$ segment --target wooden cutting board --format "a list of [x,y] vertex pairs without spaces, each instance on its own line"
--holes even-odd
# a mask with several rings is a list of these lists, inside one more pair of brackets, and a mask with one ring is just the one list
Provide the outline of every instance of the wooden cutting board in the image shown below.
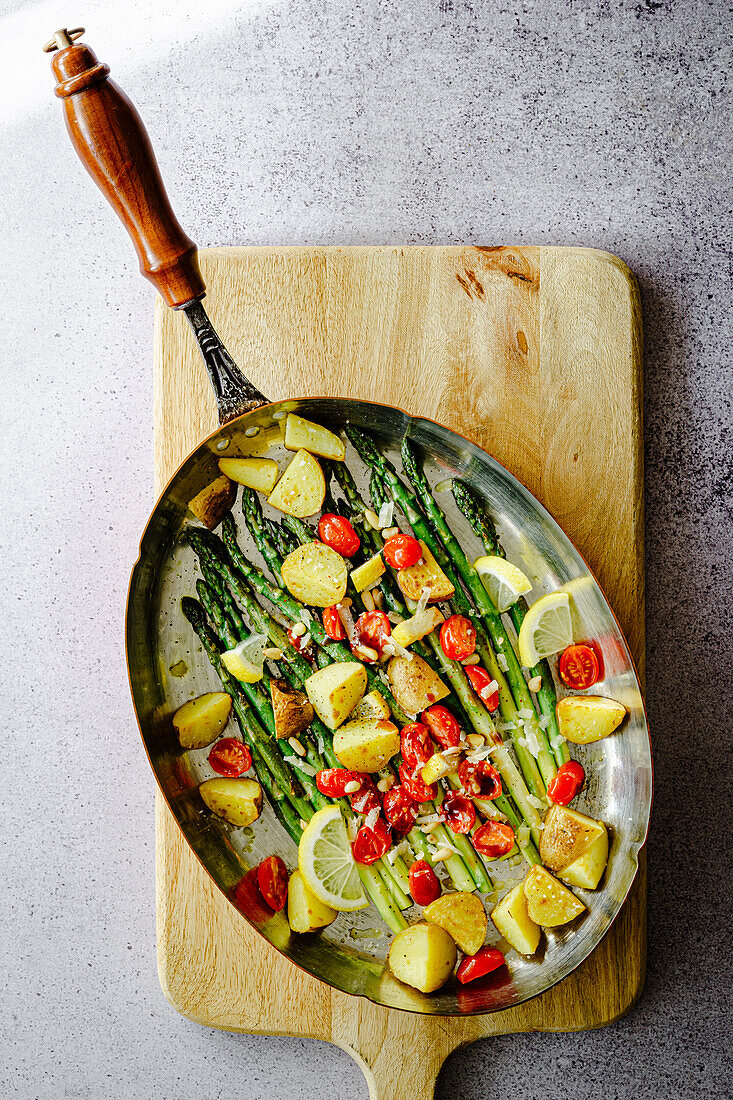
[[[385,402],[436,419],[475,441],[512,471],[550,511],[594,569],[619,619],[642,675],[644,654],[641,319],[636,281],[622,262],[603,252],[572,248],[335,247],[210,249],[201,255],[211,317],[238,364],[274,400],[290,395],[343,395]],[[264,941],[210,883],[159,796],[156,815],[159,980],[176,1010],[209,1027],[254,1033],[305,1036],[331,1041],[353,1054],[368,1079],[371,1095],[386,1100],[430,1100],[443,1061],[457,1047],[488,1035],[535,1030],[580,1030],[617,1020],[636,999],[644,983],[646,877],[644,863],[621,914],[595,952],[565,981],[536,1000],[497,1014],[460,1020],[403,1014],[336,992],[296,968]],[[155,395],[156,481],[160,489],[182,460],[216,425],[215,403],[187,323],[158,302],[156,314]]]

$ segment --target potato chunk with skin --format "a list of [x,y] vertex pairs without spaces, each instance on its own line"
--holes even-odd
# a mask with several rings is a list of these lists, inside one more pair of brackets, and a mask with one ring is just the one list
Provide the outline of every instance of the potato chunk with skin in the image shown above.
[[295,414],[289,414],[286,419],[285,432],[285,447],[290,450],[304,449],[309,452],[324,458],[339,461],[343,461],[345,457],[345,446],[341,439],[334,433],[321,425],[309,421]]
[[426,586],[430,590],[430,602],[451,598],[455,591],[454,586],[439,566],[428,547],[422,540],[418,540],[422,549],[422,561],[416,565],[399,570],[397,577],[398,586],[406,597],[417,602],[421,597]]
[[173,725],[177,732],[180,744],[185,749],[197,749],[208,745],[218,738],[228,723],[232,707],[231,697],[223,692],[212,692],[200,696],[186,703],[175,712],[172,719]]
[[351,715],[352,720],[367,718],[378,718],[389,719],[391,712],[389,707],[380,692],[374,690],[365,695],[364,697],[354,710]]
[[292,736],[297,736],[309,727],[314,717],[314,710],[312,705],[305,694],[292,687],[284,680],[273,679],[270,683],[270,689],[276,737],[280,739],[286,739]]
[[358,662],[337,662],[314,673],[305,683],[304,687],[317,715],[330,729],[334,730],[344,723],[363,696],[367,685],[367,675],[364,666]]
[[474,955],[484,943],[488,923],[483,904],[475,894],[461,892],[442,895],[424,909],[424,918],[429,922],[443,927],[450,935],[462,952],[468,955]]
[[199,792],[205,804],[213,813],[236,826],[249,826],[260,816],[262,802],[262,793],[260,785],[257,781],[249,778],[218,778],[205,781],[199,785]]
[[626,713],[625,706],[604,696],[579,695],[562,698],[557,704],[556,709],[560,734],[572,743],[585,744],[597,741],[609,735],[620,725]]
[[347,722],[336,731],[333,738],[333,749],[340,762],[345,768],[361,772],[373,773],[378,771],[394,756],[400,752],[400,736],[398,728],[391,722],[384,719],[367,718]]
[[273,459],[249,457],[232,457],[219,459],[219,467],[223,473],[233,481],[266,494],[271,493],[277,481],[279,473],[277,464]]
[[596,889],[603,875],[608,857],[608,834],[604,825],[603,833],[596,837],[579,857],[558,872],[558,877],[570,885],[593,890]]
[[236,498],[236,485],[227,477],[222,475],[213,481],[192,499],[188,502],[189,509],[196,518],[210,530],[216,528],[230,510]]
[[511,889],[491,912],[491,919],[500,934],[515,950],[524,955],[533,955],[539,944],[541,933],[541,927],[531,919],[528,913],[527,905],[522,882]]
[[557,804],[552,806],[546,815],[539,849],[543,864],[552,871],[560,871],[580,856],[596,838],[605,832],[605,827],[602,823],[561,805]]
[[392,692],[399,706],[409,715],[417,714],[449,695],[450,691],[438,675],[418,654],[412,654],[411,658],[403,657],[395,657],[390,660],[386,671]]
[[556,927],[568,923],[585,910],[585,905],[542,866],[534,865],[529,872],[522,883],[527,904],[527,912],[531,919],[544,927]]
[[274,507],[286,514],[299,518],[303,518],[314,515],[322,506],[326,489],[324,477],[319,463],[308,451],[301,449],[296,454],[268,498],[268,502]]
[[338,912],[322,902],[311,892],[304,880],[300,871],[296,870],[290,877],[288,891],[287,908],[288,920],[291,930],[298,933],[308,933],[329,925],[337,918]]
[[398,933],[389,949],[388,964],[395,977],[406,984],[426,993],[435,991],[447,981],[451,974],[457,958],[456,946],[448,931],[436,924],[419,923]]
[[331,548],[319,542],[314,542],[299,546],[282,562],[282,578],[289,592],[304,604],[319,607],[327,607],[339,603],[344,598],[348,577],[347,569],[343,557]]

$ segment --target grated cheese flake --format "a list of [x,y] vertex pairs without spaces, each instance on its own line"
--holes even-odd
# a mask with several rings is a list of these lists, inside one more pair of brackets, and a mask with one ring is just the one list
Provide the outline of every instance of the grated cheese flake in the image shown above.
[[305,774],[311,777],[316,777],[318,770],[303,760],[296,756],[284,756],[283,758],[284,762],[298,769]]
[[504,654],[498,653],[496,656],[497,662],[501,670],[505,672],[508,671],[509,666],[508,661]]
[[378,517],[378,524],[380,529],[389,528],[391,525],[393,520],[394,504],[392,501],[386,501],[381,505]]

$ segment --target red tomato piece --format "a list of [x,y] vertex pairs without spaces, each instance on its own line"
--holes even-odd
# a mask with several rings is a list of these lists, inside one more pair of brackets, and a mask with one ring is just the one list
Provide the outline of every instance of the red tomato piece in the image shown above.
[[409,798],[418,805],[426,801],[433,800],[437,794],[437,783],[428,785],[423,782],[421,775],[421,771],[424,764],[420,763],[413,769],[403,761],[399,766],[399,772],[400,780]]
[[479,798],[490,800],[497,798],[502,792],[501,776],[497,769],[486,760],[472,761],[464,758],[458,766],[458,775],[463,789],[470,798]]
[[344,517],[333,514],[324,514],[318,522],[318,533],[321,541],[344,557],[351,558],[360,548],[360,540],[349,520]]
[[263,897],[258,882],[258,868],[252,868],[235,885],[230,892],[230,896],[234,904],[242,914],[255,924],[261,924],[271,919],[274,913]]
[[407,835],[414,825],[417,815],[417,806],[401,785],[395,785],[383,795],[382,802],[384,816],[395,834],[401,837]]
[[483,946],[474,956],[465,956],[460,964],[456,973],[457,980],[462,984],[471,982],[504,965],[505,960],[502,952],[497,949]]
[[440,882],[432,868],[425,860],[419,860],[411,866],[409,873],[409,890],[414,901],[421,906],[426,906],[439,897],[442,891]]
[[357,778],[361,780],[362,785],[359,791],[349,795],[351,805],[355,812],[367,815],[374,808],[381,809],[381,799],[380,794],[371,776],[365,773],[356,773]]
[[356,628],[363,644],[377,650],[380,655],[392,632],[392,626],[387,615],[380,611],[372,611],[361,614],[356,621]]
[[264,859],[257,868],[257,879],[259,888],[267,904],[276,912],[283,909],[286,902],[289,882],[287,869],[283,860],[278,856],[272,855]]
[[476,817],[476,811],[472,802],[466,797],[455,791],[449,791],[445,796],[441,807],[441,811],[449,828],[456,834],[464,834],[469,832],[475,823]]
[[588,645],[576,644],[566,648],[561,655],[558,662],[558,673],[562,681],[570,688],[577,691],[586,690],[600,679],[600,667],[598,657],[594,649]]
[[473,689],[490,712],[495,711],[499,705],[499,698],[498,687],[491,688],[492,683],[495,683],[489,673],[481,666],[466,666],[465,671]]
[[362,782],[363,778],[362,774],[355,771],[341,768],[319,770],[316,775],[316,786],[322,794],[332,798],[337,798],[345,796],[345,786],[354,781]]
[[416,722],[403,727],[401,731],[401,753],[403,760],[408,767],[414,770],[418,765],[422,766],[433,756],[433,748],[430,733],[426,726],[420,722]]
[[490,858],[497,858],[504,855],[512,849],[515,839],[514,830],[509,824],[497,821],[489,821],[473,834],[472,839],[475,849],[482,854]]
[[458,745],[461,739],[462,731],[458,721],[448,709],[440,704],[436,704],[424,711],[421,716],[421,720],[428,728],[434,740],[444,749]]
[[413,536],[402,534],[397,534],[388,539],[385,543],[382,552],[384,558],[391,567],[397,569],[407,568],[416,565],[422,557],[422,549],[418,541]]
[[291,627],[287,632],[288,639],[297,652],[309,659],[312,653],[312,650],[308,641],[304,641],[308,636],[308,631],[300,635],[296,635]]
[[441,646],[446,656],[452,660],[460,661],[472,655],[476,648],[476,629],[472,622],[467,617],[460,615],[452,615],[441,624],[439,637]]
[[352,845],[352,852],[356,862],[367,865],[372,864],[388,851],[391,845],[391,837],[389,829],[384,820],[380,816],[373,829],[365,825],[361,826]]
[[228,777],[238,777],[251,768],[252,764],[252,757],[249,748],[235,738],[221,738],[212,748],[208,756],[209,763],[213,770],[220,775]]
[[322,615],[323,627],[328,637],[334,641],[341,641],[346,639],[346,633],[344,627],[335,605],[324,608]]
[[549,783],[547,789],[547,796],[550,801],[557,804],[566,805],[577,795],[582,788],[585,781],[585,773],[583,767],[577,761],[571,760],[560,766],[555,777]]

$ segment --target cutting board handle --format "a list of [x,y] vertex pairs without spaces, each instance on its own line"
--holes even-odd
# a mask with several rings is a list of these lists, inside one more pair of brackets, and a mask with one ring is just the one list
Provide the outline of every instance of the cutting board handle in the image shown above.
[[44,48],[48,52],[57,51],[51,63],[56,82],[55,93],[62,100],[67,129],[73,145],[83,164],[122,222],[131,238],[139,258],[141,272],[155,287],[169,306],[179,308],[202,298],[205,293],[205,284],[199,269],[196,245],[185,233],[173,213],[147,132],[137,111],[125,94],[109,78],[109,66],[99,62],[93,51],[83,43],[73,44],[84,29],[58,31]]

